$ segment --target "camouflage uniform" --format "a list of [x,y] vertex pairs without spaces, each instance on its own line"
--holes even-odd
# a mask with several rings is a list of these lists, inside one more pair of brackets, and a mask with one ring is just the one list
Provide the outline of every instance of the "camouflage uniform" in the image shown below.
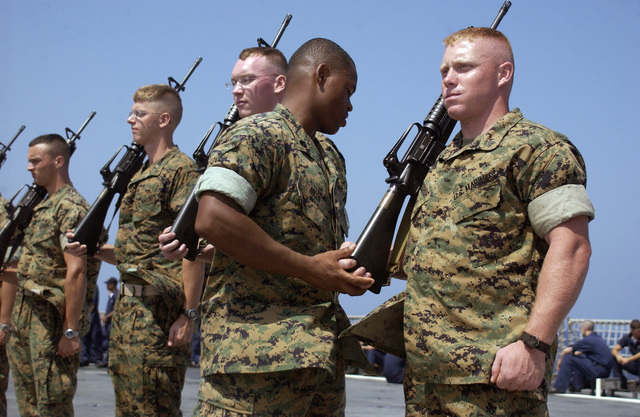
[[[0,348],[0,417],[6,416],[7,403],[6,398],[6,391],[8,387],[8,381],[10,369],[6,352],[6,346],[2,345]],[[8,202],[0,193],[0,228],[3,227],[7,219],[7,214],[5,206]],[[7,335],[7,341],[9,336]]]
[[7,219],[7,212],[5,207],[8,202],[0,193],[0,227],[4,226],[5,223]]
[[[288,415],[343,415],[345,402],[343,348],[336,343],[337,332],[348,325],[336,293],[318,289],[297,278],[272,274],[241,265],[217,250],[205,291],[202,339],[200,401],[193,415],[206,415],[217,407],[233,411],[241,415]],[[287,109],[278,104],[273,112],[248,117],[237,123],[222,137],[209,161],[209,167],[198,184],[198,193],[213,190],[230,196],[241,205],[249,217],[273,239],[295,251],[309,256],[335,249],[342,243],[348,227],[345,208],[346,186],[344,159],[332,142],[324,136],[309,137]],[[227,187],[231,180],[246,185],[244,200]],[[232,383],[235,389],[223,388]]]
[[[9,339],[8,350],[18,406],[21,416],[73,416],[73,399],[76,388],[76,375],[79,364],[79,353],[67,358],[57,356],[57,347],[64,330],[65,302],[64,289],[66,274],[66,265],[63,254],[66,243],[64,236],[67,230],[73,229],[89,209],[89,205],[71,185],[67,184],[43,201],[35,208],[31,222],[25,231],[22,253],[18,265],[18,291],[12,315],[12,324],[16,333]],[[99,261],[90,257],[87,263],[87,290],[78,330],[83,334],[88,330],[88,318],[100,265]]]
[[[495,386],[486,388],[479,384],[489,384],[491,369],[497,350],[517,340],[526,326],[536,295],[539,274],[548,248],[544,236],[551,228],[578,215],[593,216],[593,208],[569,201],[555,208],[561,213],[542,231],[532,221],[531,201],[562,186],[585,186],[586,172],[582,157],[566,137],[523,118],[518,108],[499,120],[493,128],[464,145],[460,133],[439,156],[437,163],[425,179],[413,211],[411,228],[408,236],[404,268],[408,276],[404,314],[407,365],[405,390],[408,414],[413,409],[417,416],[424,412],[420,404],[435,390],[435,398],[444,399],[462,395],[463,401],[456,409],[445,409],[442,414],[478,415],[478,405],[489,415],[533,415],[530,400],[537,400],[539,416],[546,413],[545,399],[554,358],[547,359],[547,379],[537,390],[505,393],[506,399],[482,390],[495,390]],[[429,413],[438,414],[429,406]],[[447,385],[459,385],[450,389]]]
[[[6,345],[1,345],[0,348],[0,417],[7,417],[7,405],[6,392],[8,388],[8,384],[9,378],[10,368],[6,351]],[[6,342],[11,335],[6,335]],[[0,201],[2,198],[0,195]],[[1,287],[0,289],[0,295],[1,293]]]
[[181,416],[180,403],[190,351],[190,344],[177,347],[168,347],[169,328],[181,314],[184,296],[181,278],[181,262],[169,260],[162,256],[157,239],[165,227],[172,224],[194,183],[197,176],[195,163],[175,146],[165,155],[152,165],[147,164],[132,178],[124,195],[120,209],[120,224],[115,244],[115,253],[121,277],[121,292],[125,284],[152,285],[160,292],[158,296],[125,296],[122,292],[114,309],[109,344],[109,367],[116,395],[116,416]]

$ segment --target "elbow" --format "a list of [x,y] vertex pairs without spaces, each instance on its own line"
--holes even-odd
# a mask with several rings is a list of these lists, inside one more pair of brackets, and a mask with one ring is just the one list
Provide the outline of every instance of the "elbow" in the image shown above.
[[194,224],[194,229],[198,236],[205,238],[209,241],[213,237],[210,232],[214,228],[213,224],[214,220],[213,217],[203,212],[205,211],[199,209]]
[[592,249],[590,243],[588,239],[583,239],[577,243],[577,246],[574,251],[574,259],[579,263],[583,264],[587,270],[592,253]]
[[84,280],[86,276],[86,268],[78,267],[73,267],[75,268],[70,268],[68,271],[68,275],[69,279],[73,280],[78,281]]

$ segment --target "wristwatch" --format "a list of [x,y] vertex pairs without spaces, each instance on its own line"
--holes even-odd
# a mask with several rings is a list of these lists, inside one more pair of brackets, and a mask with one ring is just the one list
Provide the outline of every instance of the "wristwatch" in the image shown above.
[[526,346],[533,349],[534,348],[539,350],[543,352],[546,356],[550,356],[550,345],[543,342],[536,336],[530,334],[526,332],[523,332],[518,340],[522,340]]
[[189,319],[193,320],[197,319],[199,314],[197,309],[195,308],[191,309],[187,309],[183,310],[182,314],[183,314],[189,318]]
[[72,339],[75,337],[79,337],[80,333],[76,330],[74,330],[70,328],[66,330],[63,333],[65,337],[69,338],[67,339]]
[[0,330],[1,330],[6,334],[10,333],[13,330],[10,324],[0,324]]

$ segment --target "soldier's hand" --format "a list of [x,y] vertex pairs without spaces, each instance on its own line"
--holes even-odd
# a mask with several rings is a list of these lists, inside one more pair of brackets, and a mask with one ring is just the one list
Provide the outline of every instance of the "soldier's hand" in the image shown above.
[[164,257],[170,260],[177,261],[181,260],[188,254],[188,250],[186,244],[182,244],[175,238],[176,236],[174,232],[170,232],[170,227],[166,227],[163,232],[158,238],[159,246]]
[[310,284],[318,288],[331,291],[337,291],[341,293],[352,295],[362,295],[374,282],[369,273],[363,268],[359,268],[351,274],[343,269],[355,266],[355,261],[348,259],[355,249],[355,244],[347,242],[338,250],[326,252],[316,255],[311,258],[311,268],[302,278]]
[[80,352],[82,345],[80,337],[75,337],[71,339],[67,338],[66,336],[62,336],[58,344],[58,354],[64,358],[66,358]]
[[189,343],[192,339],[194,321],[190,319],[186,316],[184,314],[180,314],[178,318],[172,325],[170,329],[168,341],[168,347],[177,347]]
[[544,377],[546,369],[546,357],[544,353],[537,349],[530,349],[526,347],[522,341],[517,341],[507,346],[502,348],[497,352],[495,360],[492,366],[490,382],[496,384],[498,388],[511,391],[522,390],[532,390],[540,386]]
[[[65,252],[69,253],[69,254],[77,257],[81,257],[87,255],[87,250],[86,245],[79,243],[81,242],[68,242],[65,248]],[[72,230],[66,231],[65,237],[68,239],[73,239],[74,235]]]

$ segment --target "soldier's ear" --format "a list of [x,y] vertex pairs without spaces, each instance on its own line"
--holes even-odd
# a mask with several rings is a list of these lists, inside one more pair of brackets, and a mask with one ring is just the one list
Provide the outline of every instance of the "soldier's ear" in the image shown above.
[[65,160],[63,156],[61,155],[59,155],[54,158],[55,163],[55,167],[58,168],[58,169],[63,167],[64,165]]
[[275,80],[274,92],[277,94],[282,92],[285,90],[286,84],[286,79],[285,75],[278,75]]
[[332,74],[327,64],[321,62],[316,68],[314,75],[314,81],[320,88],[323,91],[328,78]]
[[513,77],[514,69],[513,63],[506,61],[499,66],[499,71],[498,75],[499,75],[498,85],[501,87],[506,84],[507,84],[511,81]]
[[159,125],[162,129],[171,123],[171,115],[169,112],[165,112],[159,115]]

